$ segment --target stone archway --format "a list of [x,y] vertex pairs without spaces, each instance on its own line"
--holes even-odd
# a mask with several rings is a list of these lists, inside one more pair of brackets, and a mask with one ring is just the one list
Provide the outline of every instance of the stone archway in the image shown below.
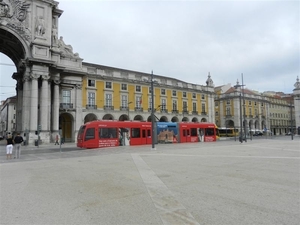
[[226,126],[229,128],[234,128],[235,126],[234,121],[232,120],[227,120],[226,122]]
[[179,120],[177,116],[173,116],[175,117],[172,117],[171,122],[179,122]]
[[192,122],[198,122],[198,118],[197,117],[193,117],[195,118],[192,118]]
[[112,114],[105,114],[102,119],[105,120],[114,120],[114,118]]
[[[82,122],[82,111],[79,106],[80,101],[82,80],[83,75],[82,70],[82,60],[77,53],[73,53],[73,49],[71,45],[65,44],[62,37],[58,39],[58,19],[63,12],[58,7],[59,2],[53,1],[31,0],[30,2],[25,0],[19,0],[17,1],[1,1],[0,12],[1,19],[0,28],[0,52],[10,58],[16,66],[16,72],[12,77],[17,81],[16,88],[17,99],[16,108],[16,131],[23,133],[26,131],[26,138],[29,144],[33,144],[36,138],[35,132],[37,128],[41,129],[40,136],[42,143],[50,143],[59,132],[59,118],[66,119],[65,117],[59,117],[60,114],[68,113],[76,115],[70,120],[72,129],[72,137],[65,137],[72,140],[78,131],[79,127],[75,128],[75,123],[78,127]],[[72,103],[71,96],[75,99]]]
[[127,114],[123,114],[119,117],[119,121],[124,121],[129,120],[129,118]]
[[143,117],[140,115],[136,115],[136,117],[135,115],[133,120],[140,121],[144,121]]
[[206,118],[202,118],[201,121],[202,122],[207,122],[207,119]]
[[165,116],[161,116],[161,119],[160,117],[159,122],[168,122],[168,118]]
[[91,113],[90,113],[86,115],[84,119],[84,123],[85,123],[97,120],[97,116],[95,114]]
[[183,117],[182,120],[182,122],[188,122],[189,120],[189,118],[187,117]]
[[74,120],[72,115],[68,113],[62,113],[59,118],[59,128],[61,131],[61,138],[62,142],[70,142],[74,141],[73,130],[73,122]]

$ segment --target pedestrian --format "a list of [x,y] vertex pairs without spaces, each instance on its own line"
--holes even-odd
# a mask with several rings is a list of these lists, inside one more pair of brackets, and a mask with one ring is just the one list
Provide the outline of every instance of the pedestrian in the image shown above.
[[7,136],[6,142],[7,141],[6,149],[6,153],[7,159],[11,159],[12,158],[13,144],[13,139],[11,135],[9,133]]
[[16,135],[14,139],[15,148],[16,152],[15,150],[15,158],[20,158],[21,152],[21,145],[24,140],[23,139],[21,135],[20,137],[20,133],[17,133],[17,137]]
[[57,133],[55,140],[55,145],[59,145],[59,135]]

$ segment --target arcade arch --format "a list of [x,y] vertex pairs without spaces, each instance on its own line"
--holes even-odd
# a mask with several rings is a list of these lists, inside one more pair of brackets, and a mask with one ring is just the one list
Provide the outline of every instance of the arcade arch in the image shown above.
[[[17,101],[16,108],[16,131],[26,133],[27,143],[33,144],[37,138],[35,134],[38,128],[40,131],[40,138],[43,143],[48,143],[54,140],[59,131],[60,125],[66,140],[74,141],[77,131],[74,127],[78,127],[82,120],[82,111],[79,106],[80,99],[75,96],[81,96],[82,73],[82,60],[78,54],[69,51],[67,55],[67,45],[57,38],[58,20],[63,11],[58,8],[58,2],[54,1],[47,1],[33,0],[31,1],[19,0],[17,5],[14,1],[1,1],[1,8],[0,39],[0,52],[10,58],[16,66],[16,72],[11,77],[17,81],[16,88]],[[68,102],[68,98],[64,98],[60,103],[61,95],[64,89],[68,90],[69,96],[77,100],[73,103]]]
[[70,142],[75,139],[74,135],[73,128],[74,117],[69,113],[62,113],[59,118],[59,128],[61,131],[61,136],[62,142]]
[[198,118],[194,117],[193,119],[192,117],[192,122],[198,122]]
[[133,120],[140,121],[144,121],[143,117],[140,115],[136,115],[136,117],[135,115]]
[[183,117],[182,120],[182,122],[188,122],[189,120],[189,118],[187,117]]
[[202,122],[207,122],[207,119],[206,118],[202,118],[201,121]]
[[119,121],[124,121],[129,120],[129,119],[128,115],[124,114],[123,114],[119,117]]
[[171,122],[179,122],[179,120],[177,116],[173,116],[175,117],[172,117]]
[[84,119],[84,123],[85,123],[97,120],[97,116],[95,114],[91,113],[90,113],[86,115]]
[[105,114],[102,118],[102,120],[114,120],[114,118],[112,114]]

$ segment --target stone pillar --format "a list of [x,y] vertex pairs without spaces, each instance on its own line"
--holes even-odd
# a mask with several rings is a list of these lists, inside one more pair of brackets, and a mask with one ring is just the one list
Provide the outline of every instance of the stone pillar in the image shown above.
[[224,119],[226,114],[222,113],[224,112],[223,101],[224,100],[220,100],[219,103],[219,112],[218,110],[220,120],[219,121],[219,126],[220,128],[223,127],[225,122],[223,122],[227,119]]
[[30,77],[31,79],[31,90],[30,103],[31,101],[30,108],[30,130],[31,132],[35,132],[37,130],[38,114],[38,81],[39,75],[34,73],[32,73]]
[[17,81],[16,91],[17,95],[16,115],[16,131],[18,132],[22,132],[24,130],[22,126],[22,106],[23,94],[23,90],[22,79],[18,78]]
[[53,97],[53,101],[52,118],[52,132],[54,133],[58,133],[59,129],[59,96],[59,87],[60,81],[59,79],[55,79],[54,81],[54,85],[53,92],[54,90]]
[[299,135],[300,135],[298,132],[298,129],[300,129],[300,81],[298,76],[294,85],[295,89],[293,90],[294,100],[293,105],[294,103],[294,112],[295,118],[296,134]]
[[234,93],[235,96],[233,100],[234,101],[233,105],[234,103],[234,110],[233,114],[234,118],[234,126],[235,128],[240,129],[241,126],[240,121],[241,114],[240,113],[240,91],[239,93],[236,89]]
[[[52,94],[51,89],[51,84],[52,84],[51,80],[48,80],[48,106],[47,104],[48,112],[47,110],[48,116],[48,120],[47,127],[48,125],[49,134],[51,134],[51,130],[52,126],[51,127],[52,122],[51,119],[52,117],[51,112],[52,100],[51,95],[52,97],[51,92]],[[52,140],[54,139],[50,140],[50,143]]]
[[77,140],[76,140],[79,129],[83,122],[82,117],[82,86],[81,84],[79,85],[80,84],[76,85],[76,94],[75,92],[76,98],[76,113],[74,131],[74,137],[73,137],[75,142],[77,142]]
[[[31,98],[30,89],[31,89],[30,76],[28,72],[24,74],[23,79],[23,84],[22,109],[22,129],[26,134],[27,135],[30,130],[30,118],[31,120],[30,113],[30,108],[31,110],[30,103],[31,105],[30,98]],[[28,140],[28,135],[27,137],[27,142]]]
[[49,100],[48,91],[48,80],[50,76],[46,75],[43,75],[41,76],[42,80],[41,94],[40,103],[40,107],[39,114],[40,112],[39,119],[40,123],[42,132],[48,132],[49,130],[48,123],[49,119],[48,110],[48,104]]

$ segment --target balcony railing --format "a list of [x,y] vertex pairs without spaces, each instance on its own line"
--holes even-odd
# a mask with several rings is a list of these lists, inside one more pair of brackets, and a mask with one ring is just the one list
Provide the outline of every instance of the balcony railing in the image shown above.
[[120,109],[120,111],[128,111],[129,109],[129,107],[125,106],[121,106]]
[[226,117],[227,118],[232,117],[232,115],[231,114],[227,114]]
[[164,113],[168,113],[168,110],[166,109],[160,109],[160,112]]
[[63,109],[73,109],[73,104],[71,103],[60,103],[60,108]]
[[182,114],[184,114],[188,115],[189,113],[189,111],[188,110],[184,110],[183,109]]
[[178,114],[180,112],[177,110],[172,110],[172,113]]
[[139,112],[143,111],[143,108],[141,107],[135,107],[135,111],[139,111]]
[[[151,108],[148,108],[148,112],[151,112],[152,111]],[[155,112],[156,112],[156,109],[152,110]]]
[[104,110],[114,110],[114,106],[106,106],[108,105],[104,106]]
[[192,110],[192,115],[198,115],[198,111],[194,110],[193,112]]
[[207,115],[207,112],[201,112],[201,115]]
[[97,109],[97,105],[92,105],[88,104],[87,106],[86,104],[86,109]]

